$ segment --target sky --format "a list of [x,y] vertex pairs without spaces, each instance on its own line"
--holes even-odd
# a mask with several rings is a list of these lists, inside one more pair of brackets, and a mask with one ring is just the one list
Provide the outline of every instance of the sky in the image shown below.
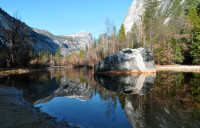
[[93,37],[98,38],[100,34],[105,33],[106,29],[105,25],[106,19],[109,19],[111,23],[112,23],[119,29],[124,20],[124,19],[133,0],[0,0],[0,7],[12,16],[17,12],[21,20],[31,27],[47,30],[55,35],[64,35],[78,32],[83,31],[87,31],[93,35]]

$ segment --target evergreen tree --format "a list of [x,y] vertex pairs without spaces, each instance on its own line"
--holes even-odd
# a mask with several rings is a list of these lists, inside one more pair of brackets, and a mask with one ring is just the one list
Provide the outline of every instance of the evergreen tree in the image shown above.
[[192,25],[193,25],[194,29],[193,34],[194,32],[193,44],[192,42],[191,49],[191,53],[190,51],[192,58],[193,56],[193,63],[196,64],[200,64],[200,19],[198,15],[197,10],[193,7],[192,6],[189,10],[189,11],[188,15],[187,15],[190,20]]
[[60,48],[58,48],[56,55],[56,62],[59,67],[61,62],[61,57]]
[[118,34],[118,40],[121,46],[119,47],[123,48],[123,44],[124,45],[123,43],[126,41],[126,37],[124,24],[122,24]]
[[177,43],[176,41],[172,39],[171,42],[173,49],[173,54],[175,55],[174,60],[176,63],[182,63],[184,60],[185,59],[183,55],[183,50],[180,44],[181,42],[179,41],[181,41],[180,39]]
[[50,60],[50,52],[48,51],[46,55],[48,63]]
[[118,40],[121,42],[125,41],[126,37],[124,24],[122,24],[118,34]]
[[85,51],[84,50],[80,50],[79,55],[80,60],[81,59],[85,59],[84,58]]
[[199,21],[199,17],[197,11],[194,7],[191,7],[189,10],[189,11],[188,15],[187,15],[190,20],[191,20],[191,22],[196,30],[197,29],[198,29],[200,22]]
[[134,23],[132,27],[130,32],[129,32],[131,43],[129,45],[130,48],[139,48],[139,37],[140,39],[139,34],[140,34],[139,29],[136,23]]
[[191,49],[191,54],[194,59],[193,58],[193,63],[196,64],[200,64],[200,32],[199,32],[195,34],[199,34],[195,37],[194,41],[195,40],[191,47],[192,51]]
[[88,51],[88,45],[86,43],[85,47],[85,51]]
[[43,48],[40,52],[39,50],[39,59],[42,60],[44,55],[44,53]]
[[[146,39],[147,42],[148,40],[148,45],[147,43],[145,44],[144,42],[144,47],[148,48],[149,49],[153,52],[154,48],[154,42],[152,41],[155,35],[154,34],[153,26],[155,25],[156,21],[156,17],[158,14],[158,10],[157,5],[158,7],[158,1],[156,0],[146,0],[145,3],[144,8],[145,6],[145,9],[143,19],[143,25],[147,41]],[[148,46],[145,46],[146,45]]]

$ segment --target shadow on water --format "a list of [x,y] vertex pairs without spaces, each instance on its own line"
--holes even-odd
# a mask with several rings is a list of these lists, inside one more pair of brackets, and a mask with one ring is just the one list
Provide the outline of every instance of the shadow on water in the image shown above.
[[94,74],[92,70],[80,69],[53,69],[46,72],[34,73],[23,75],[14,75],[5,77],[0,79],[0,84],[12,86],[23,90],[23,98],[28,102],[41,109],[41,110],[62,121],[68,121],[74,124],[86,127],[99,127],[120,128],[124,127],[149,128],[165,127],[166,128],[192,127],[196,128],[200,127],[200,74],[192,73],[158,72],[156,76],[152,75],[143,75],[112,76],[98,75]]

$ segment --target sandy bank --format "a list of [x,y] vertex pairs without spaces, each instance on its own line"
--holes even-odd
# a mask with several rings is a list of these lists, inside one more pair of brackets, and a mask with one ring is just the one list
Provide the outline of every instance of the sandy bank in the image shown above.
[[22,91],[19,90],[13,87],[11,87],[0,85],[0,122],[1,128],[68,128],[73,126],[69,126],[66,122],[59,122],[55,119],[44,113],[40,112],[39,111],[39,110],[33,107],[24,101],[23,102],[22,95]]
[[181,65],[165,65],[163,66],[157,65],[156,68],[157,71],[169,71],[184,72],[195,72],[200,73],[200,66],[195,66]]

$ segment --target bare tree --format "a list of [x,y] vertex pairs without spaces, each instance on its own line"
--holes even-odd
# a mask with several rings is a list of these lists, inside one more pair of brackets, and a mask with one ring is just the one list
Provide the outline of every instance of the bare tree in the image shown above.
[[27,26],[19,20],[16,13],[15,18],[10,18],[9,22],[6,23],[8,23],[8,27],[6,28],[5,26],[3,29],[3,39],[7,42],[8,46],[8,50],[7,53],[9,57],[7,58],[7,62],[9,62],[12,67],[21,66],[25,66],[28,62],[29,52],[31,49],[31,43],[32,42],[28,41]]

